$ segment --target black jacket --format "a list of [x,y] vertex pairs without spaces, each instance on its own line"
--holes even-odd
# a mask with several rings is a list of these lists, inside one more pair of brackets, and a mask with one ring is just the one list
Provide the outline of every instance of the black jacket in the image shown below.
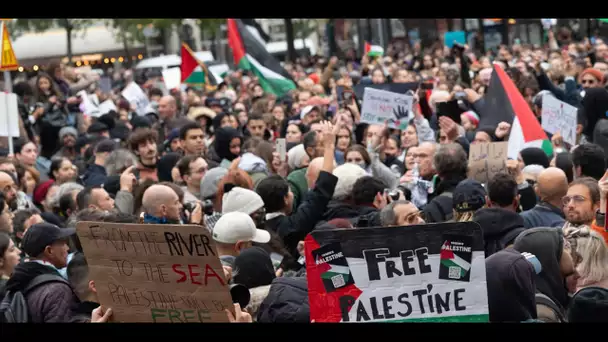
[[107,178],[107,173],[105,167],[95,164],[88,164],[87,169],[82,177],[82,181],[84,186],[96,186],[101,185],[105,183]]
[[[365,215],[378,210],[376,208],[367,206],[359,206],[349,203],[342,201],[337,201],[333,200],[329,202],[326,210],[323,215],[323,221],[329,221],[336,218],[351,219],[364,215]],[[322,224],[323,222],[319,223]]]
[[424,208],[425,220],[428,223],[438,223],[448,221],[453,218],[453,202],[451,194],[459,183],[466,178],[466,176],[460,175],[454,175],[449,178],[443,179],[440,182],[435,192],[429,196],[429,201]]
[[257,315],[257,322],[264,323],[310,323],[310,312],[307,285],[307,281],[305,277],[283,277],[274,279],[269,290],[268,294],[260,306]]
[[477,211],[473,217],[473,221],[481,225],[484,241],[484,246],[486,258],[510,245],[519,234],[525,230],[523,220],[521,216],[515,212],[500,208],[484,208]]
[[304,201],[295,212],[288,216],[282,215],[269,220],[265,222],[265,228],[270,231],[276,233],[282,240],[287,250],[294,256],[298,255],[297,247],[298,243],[306,237],[306,235],[312,231],[317,223],[321,220],[329,202],[333,195],[337,181],[337,177],[324,171],[321,171],[315,186],[312,190],[309,191]]

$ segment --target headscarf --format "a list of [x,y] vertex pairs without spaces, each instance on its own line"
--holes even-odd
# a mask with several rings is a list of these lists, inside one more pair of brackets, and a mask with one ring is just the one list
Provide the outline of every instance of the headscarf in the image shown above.
[[241,146],[243,142],[243,138],[241,133],[237,130],[231,127],[220,127],[215,133],[215,137],[214,148],[220,160],[225,159],[232,161],[239,156],[234,154],[230,151],[230,142],[235,138],[239,138],[241,141]]
[[545,152],[541,149],[536,147],[531,147],[521,150],[520,153],[525,165],[532,165],[534,164],[544,166],[542,167],[547,168],[551,165],[548,157]]
[[563,310],[568,307],[568,303],[569,299],[564,277],[561,272],[560,263],[564,246],[564,238],[560,229],[552,228],[532,228],[523,232],[515,239],[513,248],[520,252],[526,252],[536,255],[542,266],[542,271],[535,276],[536,287],[536,291],[545,295],[550,298],[553,302]]

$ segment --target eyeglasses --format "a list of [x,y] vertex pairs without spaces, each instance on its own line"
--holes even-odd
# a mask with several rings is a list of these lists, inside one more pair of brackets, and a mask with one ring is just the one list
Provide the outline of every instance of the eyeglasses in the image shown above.
[[572,196],[564,196],[562,199],[562,203],[565,207],[566,206],[572,201],[574,201],[574,203],[582,203],[586,201],[586,198],[583,196],[579,195],[576,195]]

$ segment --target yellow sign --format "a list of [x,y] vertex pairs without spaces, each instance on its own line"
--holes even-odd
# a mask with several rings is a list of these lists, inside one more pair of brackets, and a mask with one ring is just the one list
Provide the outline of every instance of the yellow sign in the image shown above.
[[2,29],[1,54],[0,60],[0,71],[9,71],[16,70],[20,67],[17,60],[9,37],[9,33],[6,26],[3,21],[1,25]]

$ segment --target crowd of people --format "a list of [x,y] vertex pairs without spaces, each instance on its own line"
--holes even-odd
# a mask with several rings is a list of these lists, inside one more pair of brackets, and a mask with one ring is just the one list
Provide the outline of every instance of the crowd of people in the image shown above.
[[[19,100],[21,137],[14,138],[14,153],[9,155],[7,138],[0,139],[0,299],[20,291],[25,297],[31,322],[103,322],[111,320],[111,308],[100,308],[95,287],[74,228],[78,221],[125,223],[197,224],[211,232],[227,279],[250,289],[250,303],[229,320],[241,322],[310,322],[303,239],[315,229],[405,226],[447,222],[477,222],[482,228],[486,258],[489,316],[491,322],[571,322],[608,320],[608,233],[604,230],[608,188],[606,166],[608,123],[608,45],[598,38],[591,42],[557,42],[550,30],[546,46],[513,45],[482,53],[459,46],[388,45],[384,56],[343,60],[313,56],[284,64],[298,88],[281,97],[270,92],[254,73],[244,70],[229,71],[215,88],[159,89],[160,78],[136,79],[150,99],[149,113],[137,115],[134,106],[119,94],[134,78],[132,70],[116,70],[112,92],[101,91],[96,78],[85,79],[68,66],[52,62],[33,79],[13,85]],[[520,151],[517,160],[506,160],[506,168],[483,184],[467,177],[470,144],[509,141],[511,122],[482,127],[476,106],[488,91],[494,64],[506,70],[540,122],[543,96],[552,96],[578,108],[577,145],[566,144],[560,134],[550,135],[553,155],[532,146]],[[419,83],[413,106],[414,117],[403,130],[361,122],[360,102],[342,99],[338,93],[356,86],[383,83]],[[83,89],[102,100],[112,100],[118,108],[95,118],[83,111],[77,92]],[[457,98],[469,108],[462,113],[460,123],[438,113],[438,104]],[[286,139],[286,157],[274,148],[276,139]],[[432,84],[432,90],[422,89],[422,84]]]

